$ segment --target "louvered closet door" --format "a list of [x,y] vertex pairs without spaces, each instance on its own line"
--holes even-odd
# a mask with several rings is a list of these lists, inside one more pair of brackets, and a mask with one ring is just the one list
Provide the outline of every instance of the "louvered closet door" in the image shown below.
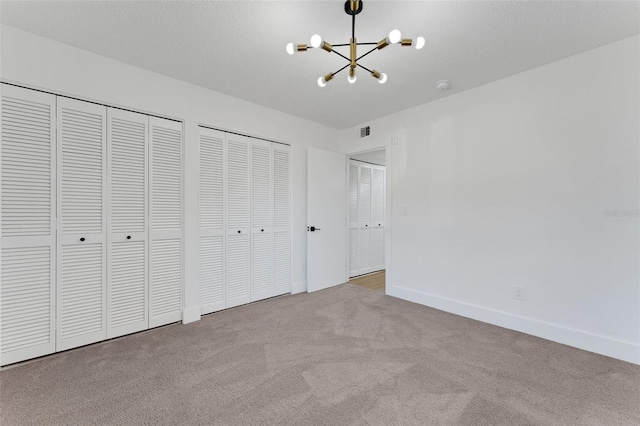
[[108,226],[107,289],[107,337],[111,338],[138,331],[148,329],[147,244],[147,166],[148,116],[131,112],[109,108],[107,112],[108,118],[108,177],[109,202]]
[[272,154],[273,164],[272,168],[273,178],[273,264],[274,295],[286,294],[291,292],[291,167],[290,146],[274,143],[272,147]]
[[225,249],[224,238],[224,143],[225,136],[223,132],[200,127],[199,167],[199,214],[200,248],[200,297],[201,313],[205,314],[220,310],[225,308],[224,253]]
[[227,169],[226,184],[227,239],[226,244],[226,308],[236,306],[250,302],[250,278],[251,274],[250,261],[250,154],[251,139],[242,136],[227,134],[226,141],[226,165]]
[[150,179],[150,248],[149,290],[149,327],[155,327],[181,320],[182,314],[182,201],[182,123],[150,116],[149,120],[150,132],[150,150],[149,157]]
[[272,150],[270,142],[254,140],[251,145],[251,281],[250,291],[252,302],[274,296],[273,268],[273,250],[272,187]]
[[57,350],[60,351],[106,339],[106,202],[106,107],[94,104],[59,97],[57,101],[58,216],[57,321]]
[[349,259],[349,277],[359,276],[358,239],[359,231],[358,212],[358,189],[359,167],[357,163],[350,161],[349,165],[348,206],[348,225]]
[[359,180],[358,208],[359,224],[358,248],[359,270],[359,274],[367,273],[372,271],[371,254],[371,192],[372,170],[371,166],[360,165]]
[[1,199],[2,205],[0,270],[2,274],[0,281],[0,366],[47,354],[55,351],[55,194],[55,96],[2,84]]
[[377,271],[385,269],[384,231],[385,223],[385,168],[380,166],[373,166],[372,171],[371,202],[371,223],[372,227],[371,234],[371,262],[373,271]]

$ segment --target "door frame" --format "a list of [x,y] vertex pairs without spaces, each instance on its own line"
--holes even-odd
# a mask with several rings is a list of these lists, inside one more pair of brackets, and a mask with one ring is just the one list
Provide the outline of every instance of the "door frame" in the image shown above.
[[[360,150],[348,151],[345,155],[348,166],[351,156],[381,150],[385,150],[385,225],[384,235],[385,241],[384,247],[385,255],[385,294],[388,294],[388,290],[392,281],[392,252],[391,248],[392,226],[392,179],[391,172],[392,168],[391,153],[391,146],[383,145],[379,145],[365,150],[359,149]],[[349,176],[346,172],[346,186],[345,197],[347,208],[345,212],[346,230],[345,236],[347,249],[346,253],[345,282],[349,282],[349,223],[348,219]]]

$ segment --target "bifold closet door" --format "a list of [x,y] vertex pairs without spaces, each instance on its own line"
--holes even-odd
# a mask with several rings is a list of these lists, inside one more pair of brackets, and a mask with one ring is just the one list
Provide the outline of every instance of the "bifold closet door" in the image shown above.
[[183,263],[182,244],[182,123],[155,117],[149,117],[150,139],[149,167],[150,172],[150,244],[149,295],[149,327],[154,327],[182,320],[182,267]]
[[2,84],[1,197],[2,203],[1,239],[0,322],[0,366],[55,352],[55,181],[56,158],[55,145],[55,96]]
[[107,196],[106,173],[106,107],[90,103],[57,97],[57,142],[58,226],[57,249],[58,253],[57,270],[57,352],[106,339],[106,226],[107,214],[105,203]]
[[349,266],[349,277],[351,277],[359,275],[359,256],[358,258],[359,236],[358,208],[359,168],[358,164],[351,161],[349,164],[348,199],[348,218]]
[[273,259],[272,198],[272,150],[270,142],[253,140],[251,145],[251,276],[250,297],[252,302],[274,296],[273,277]]
[[367,273],[372,271],[371,254],[372,232],[371,234],[371,192],[372,168],[364,165],[359,165],[359,179],[358,202],[358,219],[359,223],[358,242],[358,273],[361,274]]
[[273,275],[274,286],[273,295],[281,295],[291,292],[291,168],[290,146],[273,143],[272,149],[273,197]]
[[250,161],[250,152],[251,140],[246,137],[230,134],[226,134],[226,216],[227,220],[226,245],[226,308],[245,304],[250,302],[250,282],[251,276],[250,253]]
[[107,339],[143,330],[148,328],[147,244],[147,168],[148,116],[131,112],[109,108],[107,112],[108,124],[107,134],[108,140],[108,188],[109,196],[107,278]]
[[224,144],[225,136],[223,132],[200,127],[199,142],[199,192],[200,270],[200,297],[201,313],[205,314],[217,311],[225,308],[225,238],[224,215]]
[[385,221],[385,168],[373,166],[372,171],[371,198],[371,261],[372,271],[377,271],[385,269],[384,235]]

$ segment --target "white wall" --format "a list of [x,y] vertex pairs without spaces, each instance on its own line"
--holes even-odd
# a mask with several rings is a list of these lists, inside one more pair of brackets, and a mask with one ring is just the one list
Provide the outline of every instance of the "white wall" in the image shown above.
[[1,59],[0,78],[4,81],[19,83],[32,87],[135,110],[184,120],[185,126],[185,280],[185,321],[199,319],[198,222],[197,202],[198,186],[198,123],[288,143],[292,146],[293,252],[293,292],[306,291],[306,273],[302,268],[306,258],[306,152],[308,145],[339,151],[339,132],[334,129],[145,70],[7,26],[1,26]]
[[[342,151],[349,153],[386,145],[391,203],[391,278],[387,285],[387,294],[636,363],[640,363],[640,222],[638,215],[640,188],[640,39],[636,36],[486,85],[345,130],[341,133]],[[355,139],[356,128],[370,124],[372,135],[364,140]],[[514,300],[514,285],[525,286],[525,301]],[[628,215],[623,217],[611,217],[609,210]]]

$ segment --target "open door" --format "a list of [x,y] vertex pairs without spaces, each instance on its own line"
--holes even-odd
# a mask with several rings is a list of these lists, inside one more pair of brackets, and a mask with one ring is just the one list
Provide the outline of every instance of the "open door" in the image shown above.
[[346,278],[346,158],[344,154],[309,147],[308,152],[307,198],[308,202],[307,209],[307,285],[308,293],[344,283]]

